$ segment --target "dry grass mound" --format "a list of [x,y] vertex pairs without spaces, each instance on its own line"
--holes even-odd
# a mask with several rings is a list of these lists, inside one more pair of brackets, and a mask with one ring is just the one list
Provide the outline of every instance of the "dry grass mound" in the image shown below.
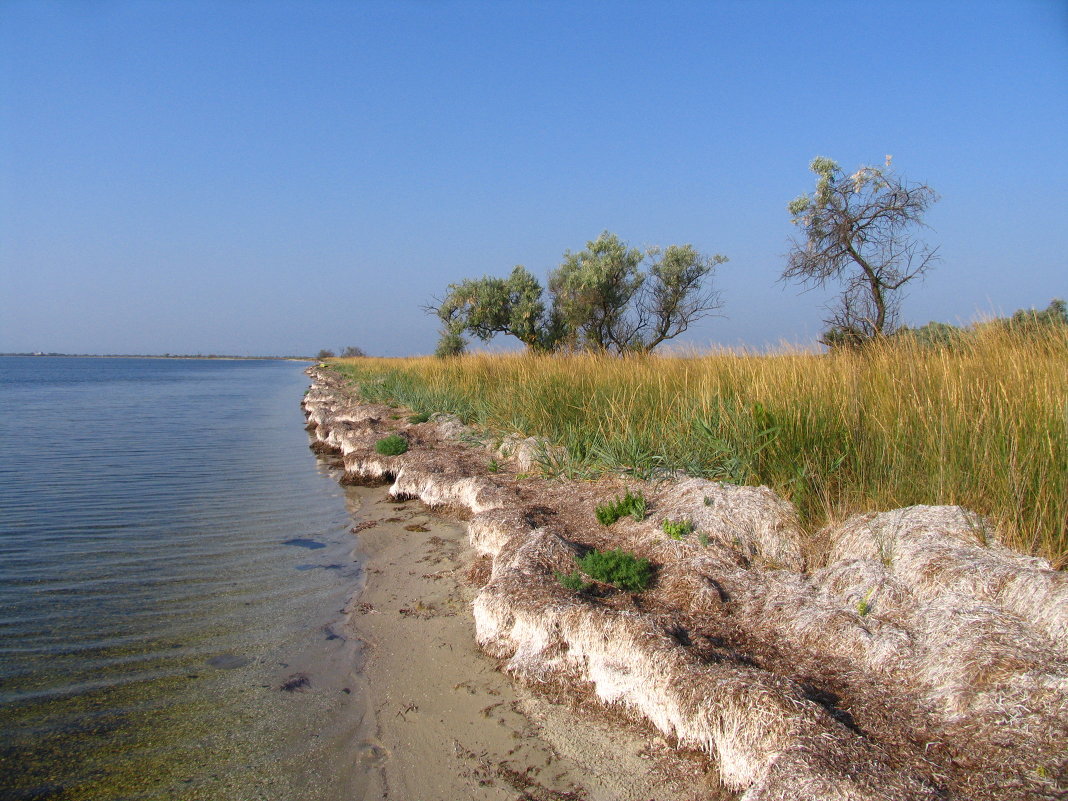
[[[331,370],[311,369],[315,384],[304,401],[314,447],[341,453],[349,480],[391,480],[391,493],[458,510],[468,518],[471,543],[489,566],[472,572],[482,586],[474,604],[477,642],[519,680],[592,698],[650,723],[681,746],[704,751],[720,781],[747,799],[1022,799],[1063,797],[1068,790],[1068,656],[1063,652],[1068,605],[1062,575],[1005,547],[987,522],[956,507],[915,507],[853,518],[823,533],[831,549],[828,564],[814,570],[807,567],[795,510],[771,490],[682,477],[658,483],[608,478],[574,483],[530,475],[540,444],[513,438],[504,452],[479,443],[475,432],[452,419],[411,425],[387,407],[359,404]],[[592,580],[567,589],[558,577],[577,571],[580,557],[593,549],[622,549],[654,564],[654,582],[647,591],[632,594]],[[646,519],[623,518],[606,527],[597,521],[595,507],[629,491],[647,499]],[[384,457],[373,452],[377,438],[402,432],[411,446],[403,455]]]

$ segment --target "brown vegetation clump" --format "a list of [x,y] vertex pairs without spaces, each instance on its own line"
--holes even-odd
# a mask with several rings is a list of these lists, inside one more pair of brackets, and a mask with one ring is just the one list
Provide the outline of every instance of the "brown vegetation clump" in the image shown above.
[[[543,446],[517,438],[505,442],[507,454],[480,444],[456,419],[413,425],[387,408],[360,404],[332,371],[311,368],[315,384],[304,402],[314,446],[341,454],[350,479],[390,479],[392,494],[459,510],[469,517],[469,537],[480,559],[474,612],[477,641],[518,680],[591,698],[650,723],[681,746],[704,751],[724,785],[754,799],[1021,799],[1062,797],[1068,790],[1068,658],[1064,647],[1068,609],[1063,573],[1006,548],[987,522],[957,507],[914,507],[852,518],[821,533],[830,550],[825,566],[808,565],[794,507],[765,487],[746,487],[683,477],[657,483],[609,478],[575,482],[527,475]],[[579,570],[579,558],[592,550],[620,549],[652,562],[655,580],[647,591],[633,594],[587,577],[568,588],[560,579]],[[597,521],[595,507],[627,493],[639,494],[648,502],[646,519],[623,518],[606,527]],[[384,458],[373,451],[377,438],[402,431],[411,445],[406,454]],[[665,533],[663,521],[690,523],[677,538]]]

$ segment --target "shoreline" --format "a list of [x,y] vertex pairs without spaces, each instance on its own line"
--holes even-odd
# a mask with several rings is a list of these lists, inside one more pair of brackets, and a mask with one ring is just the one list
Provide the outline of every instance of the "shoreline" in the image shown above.
[[[540,703],[557,702],[616,731],[624,718],[676,748],[679,760],[704,752],[686,790],[694,798],[796,799],[1054,798],[1068,786],[1068,663],[1059,634],[1068,623],[1068,582],[1041,560],[1013,554],[976,517],[957,507],[916,507],[854,518],[826,533],[831,546],[829,563],[812,569],[805,565],[792,507],[769,490],[682,478],[657,485],[611,478],[571,483],[531,475],[531,442],[514,439],[495,449],[453,418],[406,424],[390,407],[362,403],[335,373],[311,367],[314,385],[303,403],[317,449],[341,455],[347,481],[389,483],[391,497],[446,509],[467,520],[474,633],[479,647]],[[626,548],[652,561],[656,570],[653,587],[638,595],[602,585],[579,591],[565,589],[556,578],[591,548]],[[598,526],[592,509],[626,490],[644,493],[650,501],[649,519]],[[388,433],[399,433],[411,446],[403,456],[379,457],[373,444]],[[657,523],[683,519],[694,520],[702,537],[668,538]],[[652,797],[669,798],[659,784]]]
[[[347,635],[360,643],[363,706],[366,710],[355,758],[366,782],[363,798],[505,800],[520,797],[546,800],[693,799],[683,786],[665,788],[661,777],[674,773],[674,785],[684,785],[683,776],[695,768],[695,760],[677,757],[663,740],[650,742],[646,733],[575,721],[573,710],[550,704],[511,682],[495,661],[476,646],[471,603],[476,592],[465,577],[473,556],[463,525],[444,518],[417,501],[392,501],[382,489],[358,488],[361,503],[353,518],[358,550],[367,578],[364,588],[352,597],[345,610]],[[655,781],[647,775],[651,764],[662,765]]]

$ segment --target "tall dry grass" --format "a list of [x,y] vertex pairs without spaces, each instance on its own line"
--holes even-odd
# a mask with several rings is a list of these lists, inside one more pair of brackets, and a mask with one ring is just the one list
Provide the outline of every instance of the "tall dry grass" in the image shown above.
[[1068,334],[1060,327],[1021,337],[989,325],[948,349],[924,347],[913,340],[889,341],[859,352],[820,354],[787,351],[768,354],[719,352],[690,356],[607,357],[603,356],[474,355],[445,361],[432,358],[338,360],[339,369],[361,381],[366,398],[404,404],[419,412],[450,411],[501,434],[514,431],[545,437],[568,448],[569,460],[558,468],[577,475],[605,469],[624,469],[647,478],[671,470],[738,483],[767,484],[796,504],[806,525],[813,530],[856,511],[883,510],[913,504],[959,504],[993,517],[1004,537],[1018,549],[1046,556],[1063,568],[1068,562]]

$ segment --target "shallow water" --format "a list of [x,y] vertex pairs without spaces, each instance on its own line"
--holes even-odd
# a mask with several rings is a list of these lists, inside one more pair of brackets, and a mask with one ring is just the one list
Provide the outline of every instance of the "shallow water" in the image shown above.
[[308,382],[298,362],[31,358],[3,357],[0,365],[0,799],[154,799],[158,798],[331,799],[351,794],[361,778],[344,770],[362,715],[357,647],[340,634],[341,607],[362,582],[345,494],[308,446],[298,402]]

